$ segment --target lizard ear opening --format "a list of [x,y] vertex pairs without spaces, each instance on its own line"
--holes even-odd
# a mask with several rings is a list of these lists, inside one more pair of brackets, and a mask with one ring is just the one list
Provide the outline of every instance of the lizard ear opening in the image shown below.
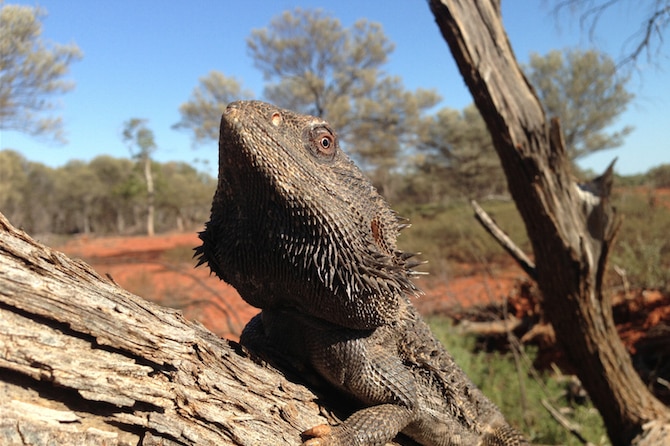
[[278,127],[282,122],[282,117],[280,113],[278,112],[274,112],[271,117],[271,123],[274,127]]

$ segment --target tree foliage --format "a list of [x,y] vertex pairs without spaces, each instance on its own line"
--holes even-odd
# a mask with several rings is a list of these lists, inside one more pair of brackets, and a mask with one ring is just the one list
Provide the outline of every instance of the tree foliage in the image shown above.
[[419,157],[419,166],[422,172],[436,181],[441,177],[445,189],[440,194],[460,195],[469,198],[479,198],[489,195],[497,195],[504,194],[506,190],[506,181],[485,123],[476,107],[472,104],[461,111],[444,108],[422,123],[425,127],[419,147],[424,156]]
[[255,64],[261,71],[268,82],[264,94],[267,99],[283,107],[325,118],[339,131],[345,148],[357,157],[380,180],[397,165],[403,150],[417,132],[420,115],[439,101],[436,91],[420,89],[412,92],[405,89],[400,78],[385,74],[383,68],[394,46],[385,35],[380,24],[359,20],[350,28],[344,28],[340,21],[321,11],[296,9],[274,18],[267,28],[254,30],[248,40],[248,47]]
[[272,20],[267,28],[254,30],[247,42],[250,53],[255,63],[269,83],[264,92],[266,99],[288,108],[328,119],[338,128],[346,128],[351,105],[349,96],[369,94],[376,86],[379,75],[379,71],[395,47],[384,34],[380,24],[359,20],[349,29],[343,28],[339,20],[328,15],[320,10],[297,10],[287,11]]
[[565,144],[571,159],[575,160],[594,152],[620,146],[625,136],[632,131],[632,127],[626,126],[617,131],[610,132],[609,129],[634,97],[625,87],[631,76],[618,74],[614,61],[607,54],[594,50],[568,50],[563,52],[555,50],[544,56],[531,54],[529,65],[526,69],[529,80],[533,85],[549,117],[559,117],[564,132]]
[[[340,21],[321,11],[296,9],[274,18],[266,28],[254,30],[247,42],[250,55],[267,82],[263,93],[267,100],[283,107],[321,117],[329,121],[341,136],[341,143],[370,173],[387,196],[393,195],[391,171],[401,165],[411,146],[417,142],[422,114],[438,102],[439,96],[432,90],[407,91],[399,77],[385,75],[383,68],[393,47],[379,24],[360,19],[350,28],[344,28]],[[250,92],[242,90],[240,83],[217,72],[211,72],[208,76],[201,78],[190,99],[180,106],[181,120],[174,127],[193,131],[195,141],[217,140],[219,119],[228,102],[251,96]]]
[[188,101],[184,102],[179,108],[181,120],[172,127],[176,129],[189,130],[193,132],[195,143],[201,143],[210,140],[214,141],[218,140],[219,125],[221,116],[229,102],[241,99],[251,98],[254,94],[247,90],[243,90],[240,82],[231,77],[227,77],[221,72],[213,70],[208,75],[199,78],[199,85],[195,87]]
[[[633,128],[627,127],[615,132],[608,132],[612,124],[634,96],[625,89],[629,76],[617,77],[615,63],[607,55],[594,51],[576,51],[553,51],[544,56],[533,54],[527,71],[548,114],[560,118],[569,155],[573,161],[596,151],[618,146]],[[506,190],[506,181],[486,126],[477,109],[472,105],[461,111],[444,108],[425,120],[419,145],[418,170],[433,182],[441,178],[439,190],[431,184],[431,200],[441,200],[445,195],[458,195],[473,198],[501,194]]]
[[667,164],[662,164],[653,168],[648,172],[647,176],[649,180],[653,187],[658,188],[670,188],[670,164],[666,163]]
[[81,52],[75,44],[63,45],[49,43],[41,37],[42,27],[40,20],[45,14],[42,9],[24,6],[0,4],[0,128],[4,130],[15,130],[35,136],[43,135],[53,136],[56,140],[64,141],[61,118],[45,115],[57,106],[50,98],[54,95],[69,91],[74,88],[74,83],[64,79],[72,62],[81,59]]
[[122,139],[128,146],[132,156],[139,159],[150,158],[152,154],[157,148],[153,131],[147,126],[148,120],[137,118],[131,118],[123,124]]
[[[263,97],[279,106],[322,117],[330,122],[340,135],[343,147],[355,157],[388,199],[395,200],[401,183],[405,184],[403,193],[420,189],[433,199],[439,199],[448,193],[478,197],[504,192],[504,177],[494,154],[487,130],[477,111],[470,107],[460,112],[446,108],[428,117],[428,112],[440,99],[434,90],[407,90],[399,77],[388,74],[383,70],[394,47],[379,24],[360,19],[347,29],[335,18],[320,10],[295,9],[274,17],[266,28],[253,30],[247,41],[249,53],[266,82]],[[618,76],[611,58],[596,51],[566,51],[532,56],[528,71],[549,114],[560,117],[566,136],[566,144],[573,160],[592,152],[618,146],[631,128],[625,127],[615,133],[608,130],[633,97],[625,88],[628,77]],[[182,119],[174,127],[192,130],[197,142],[217,140],[220,115],[229,101],[251,96],[251,92],[243,91],[239,82],[218,72],[212,72],[200,80],[190,99],[180,107]],[[417,175],[406,181],[411,172]]]
[[[65,234],[76,233],[115,234],[137,234],[145,231],[147,194],[142,165],[126,158],[115,158],[103,155],[95,158],[88,163],[74,160],[61,167],[51,168],[40,163],[27,160],[17,152],[3,149],[0,153],[0,208],[9,220],[33,234]],[[212,195],[216,186],[216,179],[195,169],[186,163],[176,162],[160,163],[152,162],[156,186],[155,211],[156,231],[176,230],[192,230],[208,219]]]

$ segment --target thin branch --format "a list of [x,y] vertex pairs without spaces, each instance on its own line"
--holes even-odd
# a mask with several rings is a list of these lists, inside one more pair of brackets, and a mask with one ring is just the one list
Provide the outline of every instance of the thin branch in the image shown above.
[[[660,52],[660,47],[663,43],[663,30],[667,27],[670,20],[670,5],[656,11],[641,25],[640,30],[636,34],[641,36],[634,50],[623,59],[618,65],[619,67],[635,61],[646,48],[649,60],[650,58],[650,51],[651,41],[654,33],[659,41],[659,49],[656,51]],[[633,36],[628,40],[633,40]]]
[[545,399],[542,399],[541,403],[550,414],[562,427],[568,431],[580,441],[583,445],[590,446],[594,446],[593,444],[583,437],[580,431],[580,426],[577,425],[571,422],[566,418],[555,408]]
[[471,200],[471,205],[475,213],[475,217],[489,234],[491,234],[494,238],[512,257],[529,276],[536,281],[536,270],[535,265],[531,259],[520,249],[502,229],[500,229],[490,216],[486,212],[475,200]]
[[[646,50],[649,60],[651,60],[651,54],[654,37],[656,42],[658,54],[663,44],[663,32],[670,22],[670,5],[665,5],[660,1],[655,1],[654,7],[642,21],[638,31],[628,37],[626,44],[634,44],[633,50],[625,54],[616,67],[620,68],[637,61],[641,54]],[[588,31],[589,38],[593,40],[601,18],[607,10],[623,2],[619,0],[607,0],[603,1],[583,0],[564,0],[557,3],[553,10],[553,14],[557,17],[561,10],[566,9],[575,14],[582,9],[579,19],[580,29]]]

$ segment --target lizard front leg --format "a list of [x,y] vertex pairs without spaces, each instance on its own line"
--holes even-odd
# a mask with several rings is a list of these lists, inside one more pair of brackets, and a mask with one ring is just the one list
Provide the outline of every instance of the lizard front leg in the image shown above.
[[[264,311],[262,320],[265,334],[273,347],[293,350],[284,352],[294,356],[298,354],[315,369],[317,373],[333,385],[352,396],[367,407],[354,413],[340,425],[332,427],[318,426],[305,432],[305,437],[316,437],[306,440],[305,446],[381,446],[391,440],[416,417],[417,393],[415,378],[399,357],[393,331],[385,327],[362,331],[339,327],[290,311]],[[297,344],[302,351],[295,351]],[[299,336],[302,342],[295,342]]]

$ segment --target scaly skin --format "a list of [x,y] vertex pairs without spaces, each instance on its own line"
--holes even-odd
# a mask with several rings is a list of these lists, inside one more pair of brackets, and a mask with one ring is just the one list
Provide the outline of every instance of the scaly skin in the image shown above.
[[507,446],[528,444],[506,422],[500,412],[471,382],[440,343],[434,338],[427,325],[410,302],[405,300],[401,303],[398,323],[369,330],[355,330],[344,328],[289,310],[264,310],[249,323],[241,337],[241,342],[253,350],[264,352],[269,358],[309,365],[332,385],[360,401],[367,408],[357,411],[339,426],[306,432],[317,436],[303,443],[308,446],[385,445],[401,431],[424,446],[464,445]]
[[323,119],[283,110],[257,100],[231,103],[222,117],[220,139],[219,184],[213,201],[211,218],[200,236],[203,242],[197,252],[218,276],[235,287],[247,302],[264,310],[247,325],[240,341],[251,349],[311,366],[330,384],[359,400],[365,406],[336,427],[319,426],[307,431],[307,446],[384,445],[401,431],[425,446],[452,445],[512,446],[528,444],[505,421],[497,408],[474,386],[432,334],[408,298],[418,291],[409,278],[413,275],[411,257],[397,249],[396,237],[404,225],[339,146],[336,134]]

